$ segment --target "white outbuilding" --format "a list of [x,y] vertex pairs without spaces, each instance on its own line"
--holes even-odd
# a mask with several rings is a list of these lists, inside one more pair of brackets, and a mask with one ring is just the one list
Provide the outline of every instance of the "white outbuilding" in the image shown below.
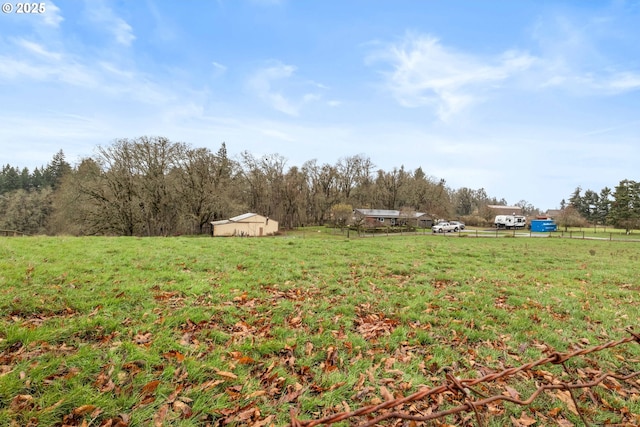
[[247,213],[225,220],[215,221],[211,222],[212,228],[212,236],[216,237],[221,236],[264,236],[273,235],[278,232],[278,222],[267,217],[253,213]]

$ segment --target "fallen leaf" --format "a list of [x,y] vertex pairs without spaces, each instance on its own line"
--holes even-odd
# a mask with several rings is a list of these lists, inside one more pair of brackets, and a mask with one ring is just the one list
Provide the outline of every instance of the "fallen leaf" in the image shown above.
[[252,424],[253,427],[263,427],[271,424],[274,418],[275,418],[274,415],[270,415],[264,419],[260,421],[257,421]]
[[267,391],[263,390],[258,390],[247,395],[246,398],[249,399],[265,395]]
[[308,342],[305,343],[305,355],[310,356],[312,353],[314,347],[313,343],[312,343],[308,341]]
[[521,427],[525,427],[533,425],[537,423],[536,419],[532,418],[525,413],[523,410],[519,419],[515,419],[512,415],[511,419],[514,425],[514,426]]
[[160,381],[159,380],[155,380],[148,383],[144,386],[143,385],[142,392],[144,394],[150,394],[154,392],[157,388],[160,383]]
[[163,404],[159,409],[154,416],[153,420],[154,422],[154,426],[157,427],[163,427],[165,418],[166,418],[168,411],[169,408],[167,404]]
[[34,404],[34,398],[30,395],[16,395],[11,401],[10,406],[11,410],[16,411],[14,412],[19,412],[26,409],[31,409]]
[[217,375],[230,379],[235,379],[239,378],[234,374],[230,372],[217,370],[215,371]]
[[556,397],[566,404],[567,408],[573,413],[576,415],[580,415],[579,414],[573,400],[569,391],[565,390],[560,390],[555,393]]
[[394,400],[394,396],[391,394],[385,386],[381,386],[380,389],[380,393],[385,400],[389,401]]
[[574,424],[569,421],[565,419],[562,418],[557,420],[556,421],[559,427],[574,427]]
[[177,410],[181,413],[183,418],[190,418],[192,415],[192,410],[190,406],[181,401],[177,400],[173,403],[173,408]]
[[91,412],[97,407],[93,405],[83,405],[79,407],[74,409],[73,412],[74,415],[83,415]]
[[513,388],[509,386],[505,386],[505,389],[509,396],[514,399],[520,399],[520,395],[518,391]]
[[61,405],[64,401],[64,399],[60,399],[59,401],[52,405],[44,409],[43,408],[43,412],[51,411],[52,410]]
[[173,350],[165,353],[163,353],[163,357],[165,357],[167,359],[175,358],[178,362],[182,362],[185,358],[185,356],[179,352],[177,351]]
[[548,416],[553,418],[555,417],[561,412],[562,408],[558,407],[556,407],[547,412],[547,414]]

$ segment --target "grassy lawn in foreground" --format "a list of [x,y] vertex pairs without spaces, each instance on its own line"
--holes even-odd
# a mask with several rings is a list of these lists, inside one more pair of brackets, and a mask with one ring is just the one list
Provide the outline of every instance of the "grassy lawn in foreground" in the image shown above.
[[[0,240],[0,425],[81,425],[83,420],[97,426],[116,419],[134,425],[152,424],[194,426],[227,422],[235,418],[238,424],[286,425],[292,407],[301,419],[312,419],[378,402],[386,390],[395,396],[408,395],[423,385],[440,385],[447,367],[462,379],[540,359],[553,350],[565,352],[628,336],[623,328],[637,324],[640,284],[637,274],[640,247],[637,243],[559,239],[513,239],[437,238],[422,235],[356,239],[310,230],[300,234],[264,239],[53,237],[6,238]],[[594,398],[607,403],[597,406],[586,393],[578,393],[593,423],[629,421],[640,409],[637,391],[599,388]],[[510,417],[520,418],[522,410],[539,420],[558,419],[581,423],[559,394],[545,393],[529,407],[501,404],[487,413],[489,425],[511,424]],[[632,343],[568,362],[573,370],[639,370],[640,345]],[[507,383],[525,398],[535,389],[520,376]],[[559,366],[547,366],[544,371],[561,376]]]

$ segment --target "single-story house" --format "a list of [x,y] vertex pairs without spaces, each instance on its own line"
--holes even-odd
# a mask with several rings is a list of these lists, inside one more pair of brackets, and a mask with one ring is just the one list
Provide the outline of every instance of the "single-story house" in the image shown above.
[[497,215],[523,215],[523,212],[521,207],[516,206],[494,205],[488,205],[487,207],[494,211],[496,216]]
[[398,226],[407,224],[425,228],[433,226],[433,220],[429,214],[418,212],[405,213],[398,210],[370,209],[356,209],[353,211],[354,217],[354,221],[362,221],[365,226],[373,227],[380,226]]
[[246,213],[226,220],[214,221],[210,223],[212,227],[212,236],[262,236],[273,235],[278,232],[278,222],[272,219],[253,213]]
[[550,209],[546,211],[546,217],[552,219],[559,219],[562,215],[563,211],[559,209]]

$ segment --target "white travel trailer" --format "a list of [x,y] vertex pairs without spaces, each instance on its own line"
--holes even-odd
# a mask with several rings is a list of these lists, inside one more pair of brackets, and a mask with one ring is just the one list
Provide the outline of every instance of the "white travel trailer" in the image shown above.
[[514,229],[524,228],[526,225],[526,217],[519,215],[497,215],[494,220],[494,224],[496,228],[502,228],[509,229],[516,228]]

